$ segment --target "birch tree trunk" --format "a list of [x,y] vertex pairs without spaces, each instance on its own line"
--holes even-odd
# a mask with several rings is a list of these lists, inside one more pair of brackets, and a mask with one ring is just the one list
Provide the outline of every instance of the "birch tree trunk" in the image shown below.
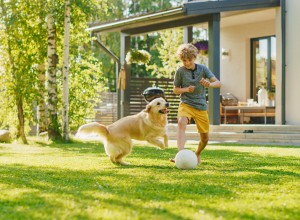
[[56,70],[57,69],[58,57],[56,53],[56,29],[54,17],[52,13],[50,12],[47,17],[48,35],[48,48],[47,52],[48,60],[48,112],[49,116],[48,135],[51,140],[56,140],[61,139],[61,136],[59,131],[59,127],[57,111],[57,104],[58,100],[57,95]]
[[63,120],[63,140],[68,141],[69,139],[69,121],[68,117],[69,105],[69,89],[68,85],[69,65],[69,51],[70,31],[70,0],[65,0],[65,7],[64,28],[64,46],[63,67],[63,110],[62,114]]
[[45,68],[45,64],[41,64],[43,65],[39,65],[39,74],[38,78],[39,78],[38,88],[40,96],[39,100],[38,101],[38,109],[37,113],[38,125],[38,134],[47,131],[47,117],[46,112],[45,93],[45,88],[46,76],[45,72],[46,72]]

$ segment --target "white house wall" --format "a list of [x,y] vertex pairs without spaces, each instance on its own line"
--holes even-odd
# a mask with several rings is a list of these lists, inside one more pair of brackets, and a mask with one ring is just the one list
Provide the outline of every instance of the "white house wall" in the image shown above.
[[287,0],[286,3],[286,124],[293,125],[300,125],[300,72],[300,27],[299,23],[300,17],[300,0]]
[[[231,93],[237,97],[241,101],[246,101],[250,96],[250,39],[255,38],[273,35],[275,35],[275,20],[264,21],[262,22],[239,25],[222,28],[222,19],[221,22],[221,40],[220,44],[222,49],[223,48],[229,51],[229,59],[221,59],[221,68],[220,79],[222,83],[221,93]],[[238,16],[235,18],[238,19]]]

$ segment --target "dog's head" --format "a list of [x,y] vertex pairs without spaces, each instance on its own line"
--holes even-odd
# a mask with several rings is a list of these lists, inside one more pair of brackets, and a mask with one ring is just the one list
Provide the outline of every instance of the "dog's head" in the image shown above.
[[150,111],[155,113],[166,114],[169,112],[168,107],[169,107],[169,103],[163,98],[157,98],[153,99],[149,104],[148,103],[145,110],[144,111],[149,113]]

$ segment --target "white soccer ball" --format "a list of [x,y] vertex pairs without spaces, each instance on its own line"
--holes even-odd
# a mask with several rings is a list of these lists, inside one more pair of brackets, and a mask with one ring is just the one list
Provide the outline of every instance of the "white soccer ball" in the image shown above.
[[198,160],[196,155],[193,151],[185,149],[183,150],[181,150],[176,154],[175,159],[175,164],[177,168],[182,169],[192,169],[196,168],[197,164],[198,164]]

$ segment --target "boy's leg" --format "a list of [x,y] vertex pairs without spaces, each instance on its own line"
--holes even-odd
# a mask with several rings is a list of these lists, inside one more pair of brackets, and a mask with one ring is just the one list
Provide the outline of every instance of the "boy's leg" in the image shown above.
[[[178,119],[178,126],[177,137],[177,141],[178,151],[183,150],[185,145],[185,133],[186,127],[189,122],[188,118],[183,116]],[[171,162],[175,162],[175,159],[173,158],[170,159]]]
[[178,151],[182,150],[184,149],[185,141],[185,135],[186,137],[185,133],[186,127],[188,123],[189,122],[187,117],[180,117],[178,120],[178,124],[177,141]]
[[200,156],[200,155],[202,151],[206,146],[208,142],[209,138],[209,134],[207,133],[200,133],[200,141],[198,145],[198,147],[195,153],[198,159],[198,163],[201,163]]
[[208,142],[209,138],[209,120],[207,111],[198,111],[194,118],[196,123],[197,129],[199,133],[200,139],[197,150],[196,149],[195,153],[198,159],[198,163],[201,163],[200,156],[201,153],[206,146]]

